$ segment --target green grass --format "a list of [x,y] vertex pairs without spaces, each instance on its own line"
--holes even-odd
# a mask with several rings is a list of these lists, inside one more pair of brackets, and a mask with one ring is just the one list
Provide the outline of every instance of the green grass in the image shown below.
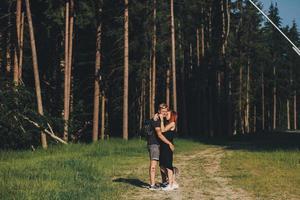
[[[47,151],[41,150],[33,151],[12,151],[0,152],[0,199],[119,199],[121,195],[129,189],[133,187],[133,185],[112,181],[117,178],[123,178],[127,179],[132,178],[140,179],[139,175],[147,179],[147,171],[139,172],[140,165],[148,166],[148,153],[146,148],[145,141],[136,139],[126,142],[119,139],[111,139],[110,141],[106,141],[95,144],[72,144],[65,146],[56,146],[50,147]],[[191,151],[199,146],[199,143],[186,140],[176,140],[176,153]]]
[[255,151],[239,150],[231,151],[222,162],[222,167],[224,171],[232,180],[234,185],[245,189],[253,193],[258,199],[283,199],[300,198],[300,150],[295,148],[294,150],[275,150],[269,151],[260,150]]
[[[148,173],[147,169],[149,161],[145,141],[134,139],[126,142],[120,139],[112,139],[108,141],[102,141],[96,144],[76,144],[51,146],[47,151],[40,149],[33,151],[0,151],[0,199],[116,199],[120,199],[123,194],[133,194],[138,191],[138,188],[129,182],[134,182],[138,181],[147,182],[148,178]],[[300,196],[300,154],[299,150],[265,150],[253,148],[250,150],[228,150],[225,157],[222,161],[222,165],[223,175],[232,178],[231,184],[249,191],[260,199],[287,199]],[[189,155],[194,153],[198,150],[202,150],[211,146],[195,141],[180,139],[175,139],[175,154],[180,155]],[[121,180],[125,180],[126,184]]]

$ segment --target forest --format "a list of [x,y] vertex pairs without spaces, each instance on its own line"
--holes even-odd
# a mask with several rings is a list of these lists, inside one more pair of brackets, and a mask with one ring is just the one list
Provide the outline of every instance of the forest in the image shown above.
[[[26,149],[40,147],[47,148],[48,144],[63,143],[92,142],[118,137],[128,140],[142,135],[143,122],[156,114],[159,103],[166,102],[174,110],[178,112],[178,137],[192,137],[205,136],[214,138],[270,132],[298,130],[299,124],[300,57],[283,37],[258,11],[248,0],[198,0],[156,1],[126,0],[122,1],[110,0],[67,0],[63,1],[39,0],[0,0],[0,149]],[[300,47],[300,38],[296,20],[289,26],[282,24],[282,20],[276,3],[272,3],[266,12],[269,17],[296,45]],[[262,4],[255,0],[256,5],[262,8]]]

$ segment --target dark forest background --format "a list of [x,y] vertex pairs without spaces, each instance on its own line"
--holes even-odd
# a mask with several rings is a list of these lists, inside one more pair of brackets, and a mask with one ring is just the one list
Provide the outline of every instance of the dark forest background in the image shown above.
[[[179,136],[208,136],[213,137],[281,130],[296,130],[299,125],[299,90],[300,58],[283,37],[253,6],[249,1],[211,0],[142,1],[138,0],[121,1],[111,0],[70,0],[64,1],[32,0],[30,4],[36,47],[43,111],[43,115],[37,110],[36,85],[32,59],[32,49],[27,7],[29,0],[1,0],[0,5],[0,142],[1,148],[25,148],[40,145],[40,131],[47,133],[48,144],[59,140],[55,136],[71,142],[83,141],[87,142],[112,137],[133,137],[140,136],[144,120],[150,118],[157,109],[159,103],[166,102],[179,113],[178,130]],[[280,14],[276,4],[271,4],[267,14],[296,45],[300,47],[300,39],[296,21],[290,26],[284,26],[281,22]],[[67,37],[72,43],[71,64],[69,106],[70,114],[67,121],[64,117],[66,97],[64,93],[66,77],[66,55],[65,42]],[[124,42],[124,13],[128,10],[128,21],[129,81],[128,87],[124,88]],[[128,112],[124,117],[124,92],[128,88]],[[66,23],[73,19],[74,23],[71,34],[66,32]],[[174,20],[175,46],[172,46],[172,17]],[[95,118],[95,102],[99,103],[99,118]],[[128,133],[124,132],[124,118],[128,121]],[[176,87],[173,91],[174,79],[172,73],[176,73]],[[67,6],[70,6],[69,18],[65,17]],[[175,58],[176,72],[171,58]],[[95,97],[95,88],[100,92]],[[175,97],[178,106],[173,106]],[[173,6],[175,15],[170,14]],[[257,0],[253,2],[262,7]],[[176,49],[172,56],[172,47]],[[20,21],[17,13],[21,13]],[[18,11],[18,1],[21,5]],[[24,39],[20,41],[21,34]]]

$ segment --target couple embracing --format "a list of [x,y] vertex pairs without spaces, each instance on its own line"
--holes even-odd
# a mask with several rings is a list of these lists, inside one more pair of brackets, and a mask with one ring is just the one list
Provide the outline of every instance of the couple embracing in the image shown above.
[[[169,110],[168,104],[163,103],[159,105],[159,110],[150,121],[153,130],[153,134],[148,135],[148,148],[150,159],[150,165],[149,169],[150,183],[149,190],[163,190],[168,191],[176,189],[179,187],[176,181],[176,174],[178,173],[178,169],[173,166],[173,154],[174,148],[173,139],[175,134],[177,118],[177,112]],[[158,162],[160,168],[162,183],[161,185],[156,185],[155,182],[156,169]]]

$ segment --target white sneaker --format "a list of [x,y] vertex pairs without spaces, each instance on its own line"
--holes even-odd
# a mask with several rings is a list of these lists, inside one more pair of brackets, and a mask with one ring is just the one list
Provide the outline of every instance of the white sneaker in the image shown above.
[[170,191],[175,189],[169,185],[167,185],[167,186],[162,188],[163,191]]
[[179,187],[180,186],[176,183],[173,183],[173,189],[178,189]]

